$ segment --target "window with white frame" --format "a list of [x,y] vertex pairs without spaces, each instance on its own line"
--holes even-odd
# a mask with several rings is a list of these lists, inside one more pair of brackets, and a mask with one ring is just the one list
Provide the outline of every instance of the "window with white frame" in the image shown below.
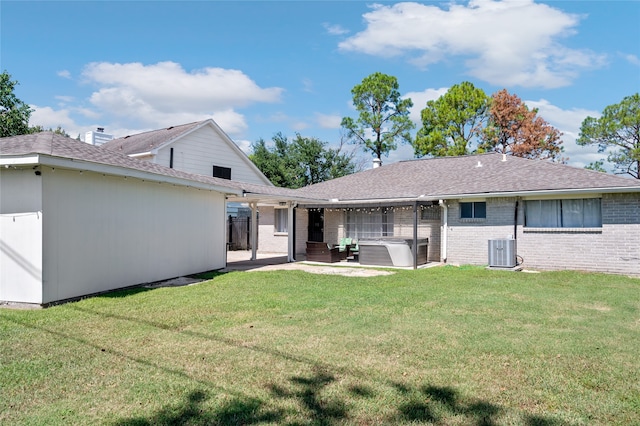
[[288,209],[280,208],[274,208],[274,231],[277,233],[288,233]]
[[394,216],[392,208],[381,208],[376,210],[366,209],[354,209],[346,211],[345,220],[346,236],[353,239],[372,238],[387,236],[393,236],[393,228]]
[[460,219],[486,219],[486,202],[482,201],[483,202],[460,202]]
[[525,200],[525,226],[539,228],[597,228],[602,227],[601,198],[589,198],[585,199],[536,200]]

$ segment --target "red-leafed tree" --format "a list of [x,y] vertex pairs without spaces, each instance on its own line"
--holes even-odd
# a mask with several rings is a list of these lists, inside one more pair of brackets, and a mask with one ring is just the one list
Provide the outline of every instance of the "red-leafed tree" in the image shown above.
[[537,115],[537,109],[530,110],[517,95],[511,95],[504,89],[492,95],[490,105],[488,122],[482,136],[482,140],[479,146],[478,152],[487,152],[492,151],[509,154],[520,157],[542,159],[550,159],[556,161],[566,161],[561,155],[563,150],[561,137],[562,133]]

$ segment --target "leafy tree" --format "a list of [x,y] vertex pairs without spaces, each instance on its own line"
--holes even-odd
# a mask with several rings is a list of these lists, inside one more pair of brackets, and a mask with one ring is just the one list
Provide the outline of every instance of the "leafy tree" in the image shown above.
[[315,138],[306,138],[297,133],[294,140],[290,141],[280,133],[273,136],[273,146],[269,147],[262,138],[252,145],[252,153],[249,157],[273,184],[280,187],[297,188],[343,176],[355,172],[356,168],[352,161],[353,153],[341,153],[342,145],[338,148],[327,148],[327,143]]
[[50,128],[46,129],[42,126],[41,125],[37,125],[29,128],[29,133],[37,133],[46,131],[55,133],[63,136],[70,137],[70,135],[60,126],[59,126],[55,129]]
[[493,151],[509,154],[520,157],[565,161],[560,156],[563,151],[561,137],[562,133],[549,124],[545,120],[538,116],[536,109],[530,110],[517,95],[511,95],[504,89],[493,94],[490,105],[488,122],[483,134],[482,141],[479,147],[479,152]]
[[621,174],[628,174],[635,178],[640,180],[640,95],[636,93],[623,99],[620,103],[606,106],[600,118],[588,117],[582,123],[577,144],[582,146],[597,144],[599,152],[603,152],[608,149],[613,149],[606,160],[614,165],[614,173]]
[[4,71],[0,76],[0,137],[5,137],[31,133],[29,126],[29,120],[32,110],[28,105],[15,96],[14,89],[20,83],[11,80],[11,75]]
[[414,126],[409,117],[409,110],[413,105],[411,99],[401,99],[397,78],[378,72],[364,78],[361,84],[357,85],[352,89],[353,103],[359,114],[359,118],[343,117],[341,125],[347,131],[347,135],[353,142],[362,146],[365,152],[370,151],[380,160],[382,155],[387,155],[392,150],[397,148],[396,141],[399,140],[411,143],[410,131]]
[[482,89],[476,88],[471,82],[464,82],[460,84],[452,86],[446,93],[436,100],[431,100],[427,102],[426,106],[421,112],[423,127],[418,131],[414,144],[414,152],[417,157],[428,155],[435,156],[447,156],[462,155],[471,153],[471,142],[482,135],[489,103],[489,98]]
[[604,167],[604,160],[597,160],[597,161],[589,163],[588,165],[584,167],[586,169],[606,173],[606,171]]

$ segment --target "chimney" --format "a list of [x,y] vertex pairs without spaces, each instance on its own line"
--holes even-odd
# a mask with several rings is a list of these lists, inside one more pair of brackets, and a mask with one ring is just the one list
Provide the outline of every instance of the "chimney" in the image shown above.
[[102,127],[97,127],[97,132],[100,133],[104,133],[104,128]]
[[381,167],[382,164],[381,159],[377,158],[374,158],[373,161],[373,169]]

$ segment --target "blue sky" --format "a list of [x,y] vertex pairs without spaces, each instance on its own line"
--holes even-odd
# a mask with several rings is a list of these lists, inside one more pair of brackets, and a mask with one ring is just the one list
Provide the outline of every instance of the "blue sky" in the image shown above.
[[[468,2],[252,1],[107,1],[1,1],[0,66],[18,80],[17,96],[34,107],[31,123],[54,128],[60,125],[73,137],[100,126],[116,136],[212,118],[247,152],[251,143],[261,138],[269,141],[278,131],[292,138],[296,132],[337,145],[341,137],[339,122],[343,116],[357,116],[351,105],[351,88],[376,71],[397,77],[402,94],[413,99],[412,116],[419,128],[419,111],[453,85],[468,80],[489,95],[504,88],[522,98],[530,107],[539,108],[539,115],[563,132],[564,149],[571,165],[581,167],[604,156],[592,148],[576,147],[575,141],[581,121],[587,116],[598,116],[602,109],[640,90],[640,1],[583,1],[477,0]],[[414,158],[411,146],[401,146],[382,162]],[[361,160],[369,162],[371,155],[360,153]]]

